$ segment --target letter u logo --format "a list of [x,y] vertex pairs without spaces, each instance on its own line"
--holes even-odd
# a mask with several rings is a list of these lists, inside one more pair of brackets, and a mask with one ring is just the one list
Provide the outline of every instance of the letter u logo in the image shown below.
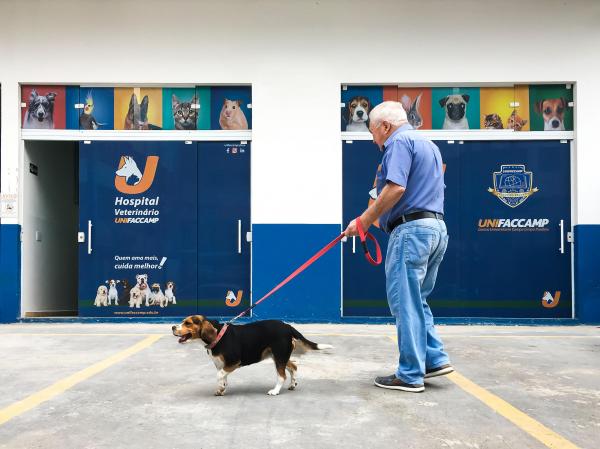
[[122,156],[120,160],[114,183],[117,190],[122,193],[127,194],[139,194],[148,190],[151,186],[154,180],[157,168],[159,156],[147,156],[143,174],[140,171],[134,159],[130,156]]

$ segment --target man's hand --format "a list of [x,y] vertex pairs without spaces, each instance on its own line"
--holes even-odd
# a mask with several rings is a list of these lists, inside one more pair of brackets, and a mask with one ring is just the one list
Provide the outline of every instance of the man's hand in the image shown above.
[[349,224],[344,232],[345,236],[350,237],[354,236],[358,236],[359,234],[356,224],[356,219],[353,219]]

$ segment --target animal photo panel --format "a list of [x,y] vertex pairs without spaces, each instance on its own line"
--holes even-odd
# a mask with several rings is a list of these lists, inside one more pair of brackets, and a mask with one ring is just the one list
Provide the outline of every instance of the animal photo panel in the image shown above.
[[568,89],[566,85],[563,84],[559,85],[533,85],[529,86],[529,106],[531,121],[531,131],[573,131],[573,107],[568,105],[573,101],[573,89]]
[[163,117],[162,92],[161,88],[118,87],[114,89],[114,129],[121,130],[157,130],[162,129]]
[[37,85],[22,85],[21,90],[22,113],[22,128],[27,129],[66,129],[66,86]]
[[431,88],[411,87],[400,87],[398,90],[398,101],[401,102],[406,112],[409,123],[416,129],[432,129],[432,93]]
[[440,88],[432,88],[432,129],[457,130],[479,129],[480,121],[480,89],[477,87],[451,87],[447,88],[444,87]]
[[251,102],[251,86],[222,86],[211,88],[211,129],[224,130],[246,130],[251,129],[252,125]]
[[200,104],[196,95],[196,89],[192,87],[190,88],[164,88],[162,97],[163,119],[163,129],[170,130],[184,130],[191,131],[197,129],[198,114],[199,110],[198,105]]
[[[357,132],[368,132],[368,118],[371,108],[383,101],[384,89],[382,86],[342,86],[341,95],[341,101],[343,105],[341,108],[341,127],[342,131]],[[387,95],[393,95],[393,88],[385,90]],[[395,98],[388,98],[391,100]]]
[[83,105],[83,109],[78,109],[78,128],[82,130],[110,130],[114,129],[114,88],[102,87],[91,87],[81,86],[79,90],[79,102]]

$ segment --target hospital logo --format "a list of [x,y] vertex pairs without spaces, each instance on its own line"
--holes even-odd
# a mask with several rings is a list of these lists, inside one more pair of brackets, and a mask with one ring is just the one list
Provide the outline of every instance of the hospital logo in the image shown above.
[[538,191],[538,188],[532,188],[533,175],[532,172],[527,172],[524,165],[501,165],[500,172],[493,172],[493,188],[488,188],[488,191],[494,195],[505,204],[511,208],[515,208],[525,202],[529,196]]
[[560,291],[556,291],[554,296],[553,297],[549,291],[545,291],[543,296],[542,299],[542,306],[546,308],[553,308],[557,306],[558,306],[561,294],[561,292]]
[[148,190],[151,186],[154,180],[157,168],[159,156],[147,156],[143,174],[140,170],[135,160],[130,156],[122,156],[119,163],[114,182],[116,189],[120,192],[126,194],[139,194]]
[[225,304],[230,307],[235,307],[237,306],[241,303],[243,295],[243,290],[239,290],[235,296],[233,292],[234,291],[228,290],[225,299]]

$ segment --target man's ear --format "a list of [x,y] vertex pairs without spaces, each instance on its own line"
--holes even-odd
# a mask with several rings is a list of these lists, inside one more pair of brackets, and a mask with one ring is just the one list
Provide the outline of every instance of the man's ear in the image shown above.
[[200,336],[202,340],[208,343],[211,343],[216,339],[217,335],[217,330],[209,321],[205,320],[202,323],[201,331]]

